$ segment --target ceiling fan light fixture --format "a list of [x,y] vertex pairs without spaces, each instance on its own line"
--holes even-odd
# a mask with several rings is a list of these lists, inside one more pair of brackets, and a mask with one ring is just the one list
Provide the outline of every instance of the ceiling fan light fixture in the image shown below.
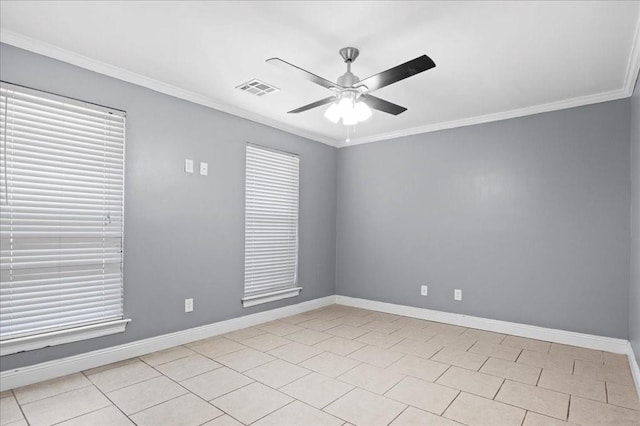
[[368,105],[357,99],[357,93],[350,91],[346,91],[341,93],[339,99],[332,103],[325,112],[325,117],[333,123],[338,123],[341,119],[344,126],[352,126],[371,118],[372,112]]

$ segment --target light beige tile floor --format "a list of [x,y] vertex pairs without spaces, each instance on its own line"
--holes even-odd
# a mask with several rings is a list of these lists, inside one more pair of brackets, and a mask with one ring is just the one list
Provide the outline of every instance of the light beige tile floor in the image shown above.
[[640,405],[626,356],[342,306],[334,305],[324,308],[98,368],[9,391],[0,394],[0,426],[9,425],[204,425],[208,426],[269,425],[287,426],[464,425],[518,426],[549,425],[640,425]]

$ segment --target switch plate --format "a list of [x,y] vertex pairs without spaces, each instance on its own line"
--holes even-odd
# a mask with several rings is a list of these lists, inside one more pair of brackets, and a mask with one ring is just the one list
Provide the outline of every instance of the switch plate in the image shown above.
[[454,300],[459,301],[463,300],[462,299],[462,290],[460,289],[454,289]]
[[190,299],[185,299],[185,312],[192,312],[193,310],[193,298],[188,298]]
[[185,169],[184,169],[186,173],[193,173],[193,160],[191,159],[185,159]]
[[427,296],[428,294],[428,286],[426,285],[421,285],[421,295],[423,296]]
[[204,162],[200,162],[200,175],[206,176],[207,174],[208,176],[208,163]]

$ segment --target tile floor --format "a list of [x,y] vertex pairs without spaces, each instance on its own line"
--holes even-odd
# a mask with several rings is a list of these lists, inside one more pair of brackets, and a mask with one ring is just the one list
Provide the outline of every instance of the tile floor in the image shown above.
[[336,305],[79,373],[1,393],[0,420],[1,425],[203,425],[212,426],[253,425],[263,426],[350,425],[526,425],[640,425],[640,406],[626,356]]

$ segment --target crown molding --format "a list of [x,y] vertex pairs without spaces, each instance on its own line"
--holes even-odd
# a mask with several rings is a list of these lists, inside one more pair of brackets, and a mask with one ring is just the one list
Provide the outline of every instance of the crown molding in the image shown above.
[[629,97],[633,95],[634,88],[640,71],[640,19],[639,17],[636,27],[628,64],[627,66],[623,88]]
[[154,79],[139,74],[50,44],[3,28],[0,31],[0,42],[4,43],[67,63],[156,91],[168,95],[198,104],[290,133],[308,139],[336,147],[338,143],[331,138],[325,137],[290,126],[269,118],[235,107],[222,103],[215,99]]
[[615,100],[631,96],[626,90],[622,89],[591,95],[590,95],[544,104],[512,110],[444,122],[430,124],[361,138],[353,139],[348,143],[342,141],[337,144],[339,148],[380,141],[436,131],[485,123],[504,120],[547,112],[582,106],[597,103]]
[[339,148],[392,139],[424,133],[503,120],[615,100],[632,96],[635,84],[640,68],[640,19],[638,19],[622,88],[615,90],[522,108],[409,128],[353,139],[348,144],[341,139],[337,140],[300,129],[242,109],[222,103],[215,99],[129,71],[23,35],[6,29],[0,29],[0,42],[4,43],[121,80],[165,94],[182,99],[265,125],[305,138]]

